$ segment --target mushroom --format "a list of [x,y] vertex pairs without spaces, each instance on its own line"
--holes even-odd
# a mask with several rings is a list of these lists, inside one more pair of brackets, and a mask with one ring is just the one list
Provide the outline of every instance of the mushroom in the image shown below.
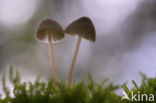
[[36,37],[41,41],[45,43],[48,43],[49,47],[49,53],[51,65],[52,71],[52,75],[55,82],[56,80],[56,72],[54,60],[53,49],[53,43],[54,43],[63,38],[64,38],[64,32],[61,26],[55,21],[51,19],[46,19],[42,21],[38,27],[36,34]]
[[81,39],[83,38],[93,42],[95,42],[96,38],[96,35],[94,26],[91,20],[87,17],[82,17],[73,22],[68,26],[67,27],[65,30],[65,34],[66,33],[72,36],[78,36],[78,39],[76,48],[74,56],[72,62],[70,69],[70,71],[68,77],[68,87],[70,88],[71,83],[72,79],[72,75],[76,61],[80,45]]

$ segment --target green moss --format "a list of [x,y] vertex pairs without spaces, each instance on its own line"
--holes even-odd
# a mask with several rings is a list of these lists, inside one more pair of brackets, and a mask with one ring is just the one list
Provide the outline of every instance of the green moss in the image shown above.
[[[2,75],[2,81],[3,91],[5,94],[5,98],[0,98],[0,103],[136,103],[136,101],[121,100],[122,96],[119,95],[114,92],[120,88],[121,90],[120,86],[118,86],[114,85],[107,80],[106,79],[104,80],[100,83],[96,83],[90,75],[88,77],[88,81],[86,82],[80,82],[72,84],[71,88],[67,88],[66,83],[62,82],[58,82],[56,83],[51,79],[50,79],[46,82],[41,81],[39,77],[38,77],[34,83],[28,82],[23,82],[25,83],[20,82],[20,77],[18,71],[13,71],[13,67],[10,67],[9,78],[10,82],[12,83],[14,88],[11,92],[6,84],[4,75],[3,77]],[[135,81],[131,81],[134,85],[134,86],[130,91],[125,84],[121,86],[128,95],[130,98],[131,96],[131,92],[138,93],[144,93],[148,94],[155,93],[156,89],[156,78],[147,78],[145,75],[141,74],[143,79],[142,80],[142,85],[138,86]],[[139,103],[154,103],[156,102],[143,101],[137,102]],[[10,94],[12,91],[14,95],[14,97],[11,97]]]

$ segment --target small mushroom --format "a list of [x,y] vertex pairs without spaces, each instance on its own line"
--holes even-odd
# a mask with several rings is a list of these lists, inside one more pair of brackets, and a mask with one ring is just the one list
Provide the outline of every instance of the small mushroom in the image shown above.
[[78,36],[78,39],[76,48],[74,56],[72,62],[70,70],[68,77],[68,87],[70,88],[71,83],[72,79],[72,75],[76,61],[80,45],[81,39],[83,38],[93,42],[95,42],[96,38],[95,28],[91,20],[87,17],[82,17],[73,22],[68,26],[67,27],[65,30],[65,34],[66,33],[72,36]]
[[62,39],[63,37],[64,39],[64,32],[61,26],[55,21],[51,19],[46,19],[42,21],[39,26],[36,33],[36,37],[41,41],[45,43],[48,43],[49,47],[49,51],[52,70],[52,73],[54,81],[56,81],[56,72],[54,60],[53,49],[53,43],[57,42],[57,41]]

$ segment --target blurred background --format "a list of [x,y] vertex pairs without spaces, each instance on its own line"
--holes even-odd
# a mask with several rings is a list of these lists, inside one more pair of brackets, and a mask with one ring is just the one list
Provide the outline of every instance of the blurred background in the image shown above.
[[[95,43],[83,39],[81,43],[80,49],[73,77],[73,81],[85,80],[88,73],[90,72],[95,80],[99,81],[105,78],[108,78],[116,84],[120,84],[122,83],[129,82],[133,79],[139,83],[141,78],[139,72],[144,72],[147,76],[152,77],[156,75],[156,6],[156,1],[154,0],[84,0],[16,0],[0,0],[0,74],[6,74],[10,65],[12,65],[19,70],[23,81],[33,81],[39,75],[45,79],[51,78],[51,69],[50,65],[49,56],[48,45],[41,42],[36,39],[35,34],[36,29],[40,22],[46,18],[51,18],[59,22],[62,26],[64,28],[73,21],[80,17],[85,16],[89,17],[93,22],[95,26],[96,30],[96,34],[97,38]],[[66,35],[64,39],[54,44],[54,52],[57,74],[58,79],[62,80],[67,81],[67,78],[70,66],[75,49],[77,37],[73,37]]]

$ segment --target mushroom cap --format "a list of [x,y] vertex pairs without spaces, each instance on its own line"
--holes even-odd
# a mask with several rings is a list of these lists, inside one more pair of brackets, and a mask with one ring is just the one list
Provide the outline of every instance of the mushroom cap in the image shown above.
[[96,35],[95,28],[91,20],[87,17],[82,17],[78,19],[73,22],[68,26],[67,27],[65,30],[65,34],[66,33],[73,36],[77,35],[82,37],[88,40],[95,42],[96,38]]
[[42,21],[39,25],[36,33],[36,37],[41,41],[45,42],[46,43],[52,42],[52,43],[57,41],[63,38],[64,36],[64,32],[62,28],[55,20],[50,19],[46,19]]

